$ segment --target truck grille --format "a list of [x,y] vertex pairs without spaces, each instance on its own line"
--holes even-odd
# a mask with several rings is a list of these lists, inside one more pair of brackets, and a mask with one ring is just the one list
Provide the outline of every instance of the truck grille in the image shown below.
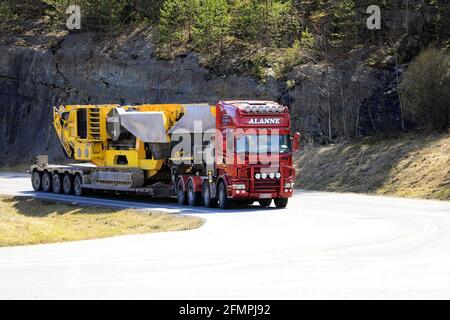
[[280,180],[278,179],[257,179],[259,180],[254,180],[254,192],[257,193],[275,193],[279,191],[280,185]]

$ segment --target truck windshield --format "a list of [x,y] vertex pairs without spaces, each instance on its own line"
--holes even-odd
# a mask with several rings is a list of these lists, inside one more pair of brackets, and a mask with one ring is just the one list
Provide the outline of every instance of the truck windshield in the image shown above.
[[236,153],[268,154],[271,153],[287,153],[291,151],[291,143],[289,135],[245,135],[239,136],[236,140]]

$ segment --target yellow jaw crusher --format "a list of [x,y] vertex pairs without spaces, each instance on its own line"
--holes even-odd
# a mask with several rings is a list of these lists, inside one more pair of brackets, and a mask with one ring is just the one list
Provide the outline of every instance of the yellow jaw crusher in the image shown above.
[[99,170],[91,170],[90,177],[91,183],[129,187],[140,187],[150,180],[161,181],[170,179],[170,171],[163,167],[171,155],[170,132],[176,125],[187,121],[178,121],[193,113],[203,119],[209,128],[214,128],[215,122],[215,107],[205,104],[193,105],[171,104],[160,104],[156,105],[146,104],[135,106],[103,105],[65,105],[53,109],[53,124],[65,152],[69,158],[80,161],[87,161],[97,166]]

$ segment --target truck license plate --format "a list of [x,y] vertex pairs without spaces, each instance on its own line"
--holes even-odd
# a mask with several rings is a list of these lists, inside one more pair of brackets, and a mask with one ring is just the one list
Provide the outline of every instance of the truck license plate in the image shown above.
[[260,194],[259,197],[260,199],[264,199],[271,198],[271,194]]

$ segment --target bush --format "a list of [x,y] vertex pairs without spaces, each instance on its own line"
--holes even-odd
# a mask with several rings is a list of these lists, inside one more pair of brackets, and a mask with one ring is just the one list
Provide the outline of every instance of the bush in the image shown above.
[[2,31],[4,30],[8,32],[13,32],[17,31],[18,25],[17,25],[19,18],[19,16],[15,13],[13,11],[9,5],[6,1],[0,0],[0,30]]
[[446,130],[449,126],[450,88],[450,56],[447,52],[436,49],[427,49],[420,54],[411,64],[409,68],[406,72],[400,85],[400,94],[405,117],[430,130],[436,130],[441,131]]

